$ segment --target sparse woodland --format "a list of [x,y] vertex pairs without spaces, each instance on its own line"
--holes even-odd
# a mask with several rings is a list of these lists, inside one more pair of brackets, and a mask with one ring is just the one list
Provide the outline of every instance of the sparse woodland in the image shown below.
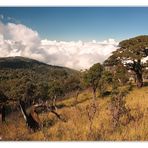
[[34,60],[21,57],[9,58],[1,58],[0,61],[0,134],[1,140],[7,141],[11,140],[16,141],[25,141],[23,140],[35,141],[39,140],[46,141],[110,141],[147,141],[148,139],[148,61],[144,63],[142,61],[143,58],[148,57],[148,36],[140,36],[119,42],[119,47],[103,64],[97,63],[88,69],[83,71],[78,71],[67,68],[55,66],[51,66]]

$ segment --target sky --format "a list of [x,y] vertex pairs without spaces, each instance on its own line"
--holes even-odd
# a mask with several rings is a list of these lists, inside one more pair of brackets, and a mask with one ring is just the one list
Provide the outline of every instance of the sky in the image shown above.
[[106,58],[110,56],[112,51],[116,50],[118,43],[122,40],[140,35],[148,35],[148,7],[27,7],[29,8],[21,7],[0,7],[0,57],[17,56],[22,56],[36,59],[44,62],[50,64],[55,65],[64,66],[76,69],[83,69],[88,68],[94,64],[98,62],[102,63]]

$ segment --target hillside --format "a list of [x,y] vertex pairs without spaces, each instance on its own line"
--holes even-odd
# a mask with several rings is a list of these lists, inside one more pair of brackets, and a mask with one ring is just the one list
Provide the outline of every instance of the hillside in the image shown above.
[[[81,140],[85,141],[88,140],[98,141],[119,140],[117,141],[124,140],[128,141],[135,140],[141,140],[145,141],[148,140],[148,116],[148,106],[147,108],[148,88],[147,81],[144,81],[144,85],[141,89],[136,87],[135,83],[130,83],[118,84],[118,88],[115,86],[107,85],[103,90],[110,92],[105,95],[101,95],[101,91],[97,88],[95,100],[94,98],[94,94],[91,87],[84,87],[81,83],[81,74],[77,71],[62,67],[48,65],[35,60],[19,57],[11,57],[9,58],[1,58],[0,61],[1,65],[0,74],[0,90],[7,96],[8,100],[0,105],[5,108],[5,121],[2,120],[2,124],[0,124],[0,138],[3,140],[46,140],[50,141]],[[20,109],[21,105],[20,100],[25,102],[27,115],[26,117],[32,117],[36,122],[37,116],[40,121],[41,127],[34,131],[26,124]],[[38,110],[32,110],[34,103],[38,104],[42,101],[49,107],[54,107],[54,109],[45,108]],[[125,74],[121,74],[123,75],[125,80]],[[2,98],[4,96],[1,92]]]
[[73,72],[75,71],[76,73],[76,70],[74,70],[64,67],[49,65],[39,61],[32,59],[24,57],[16,56],[14,57],[1,57],[0,60],[0,69],[6,69],[4,70],[9,69],[31,69],[36,70],[42,68],[44,68],[44,72],[47,68],[49,70],[54,70],[59,69],[66,70],[68,72]]
[[41,89],[47,87],[54,85],[59,86],[61,90],[61,95],[65,95],[67,93],[71,91],[69,90],[64,90],[64,84],[66,88],[66,80],[68,80],[76,76],[79,72],[75,70],[64,67],[49,65],[32,59],[21,57],[9,57],[5,58],[0,58],[0,89],[10,98],[20,99],[23,95],[28,87],[29,84],[30,88],[32,84],[34,88],[34,92],[36,92],[40,93]]
[[120,128],[114,129],[112,128],[111,115],[109,109],[110,97],[102,98],[98,97],[96,102],[97,106],[97,111],[92,121],[92,129],[90,130],[91,123],[88,116],[88,112],[87,108],[89,107],[92,102],[92,95],[90,90],[87,90],[81,93],[78,98],[78,103],[79,104],[75,105],[75,99],[72,97],[66,100],[59,102],[62,106],[66,106],[56,112],[60,113],[66,120],[66,122],[61,122],[63,121],[57,119],[53,114],[49,113],[43,113],[39,115],[42,122],[44,126],[40,131],[34,133],[29,131],[26,127],[24,120],[21,114],[17,116],[12,115],[7,118],[6,124],[0,126],[0,128],[4,130],[1,131],[2,139],[5,140],[40,140],[57,141],[74,140],[78,140],[78,141],[82,140],[87,141],[85,140],[108,141],[113,140],[122,141],[120,140],[127,141],[148,141],[148,117],[147,119],[148,112],[147,108],[148,100],[147,101],[148,95],[148,87],[146,86],[141,89],[134,88],[126,98],[126,105],[131,109],[131,113],[135,119],[124,126],[123,124]]
[[16,69],[20,68],[18,69],[24,68],[22,69],[37,67],[41,65],[43,66],[47,66],[48,65],[35,60],[27,58],[17,56],[15,57],[8,57],[0,58],[0,68],[2,69],[6,69],[10,68],[12,69]]

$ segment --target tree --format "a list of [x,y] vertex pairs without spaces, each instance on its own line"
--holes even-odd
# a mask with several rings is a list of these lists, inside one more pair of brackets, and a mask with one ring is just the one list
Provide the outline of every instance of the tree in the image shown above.
[[114,80],[115,78],[118,82],[120,86],[120,83],[122,85],[123,83],[123,85],[127,83],[128,79],[128,72],[126,68],[123,64],[118,64],[115,69],[114,76]]
[[79,73],[77,74],[72,74],[66,79],[64,85],[65,83],[64,88],[65,93],[72,92],[79,90],[83,89],[82,88],[81,79],[81,74]]
[[25,88],[24,92],[23,97],[25,101],[28,105],[29,107],[32,103],[33,102],[34,102],[36,97],[36,93],[34,92],[36,92],[36,88],[35,84],[30,81],[28,81],[25,86]]
[[84,84],[85,82],[86,86],[90,86],[91,87],[93,92],[93,97],[95,101],[96,97],[96,91],[99,84],[99,79],[100,81],[103,70],[103,67],[100,63],[96,63],[98,64],[94,64],[92,67],[91,66],[89,70],[85,71],[84,76]]
[[144,68],[143,75],[144,79],[148,79],[148,59],[144,64]]
[[104,70],[102,73],[101,79],[100,79],[98,87],[100,94],[101,98],[102,97],[109,94],[109,91],[107,91],[108,85],[112,84],[113,80],[113,76],[111,72]]
[[41,83],[37,84],[37,96],[36,96],[38,99],[44,101],[42,100],[46,101],[48,98],[48,91],[49,87],[47,82],[41,82],[43,83],[39,82]]
[[64,95],[63,88],[63,83],[57,80],[53,80],[55,81],[51,81],[49,84],[48,95],[50,99],[52,106],[54,106],[56,109],[56,101],[58,97],[62,97]]
[[[134,119],[130,112],[130,107],[129,109],[126,105],[126,101],[125,98],[128,93],[128,90],[125,89],[121,90],[117,88],[115,89],[113,89],[111,95],[110,109],[112,118],[113,128],[119,127],[120,125],[125,124],[125,125],[129,123],[131,120],[135,120]],[[122,119],[124,116],[126,119],[123,123]]]
[[41,122],[39,118],[37,113],[35,111],[35,107],[37,106],[31,106],[29,111],[27,113],[26,109],[26,105],[25,101],[21,100],[20,99],[19,104],[20,108],[24,118],[26,122],[27,126],[35,132],[37,130],[41,127]]
[[1,118],[2,122],[5,122],[5,116],[6,106],[6,102],[8,98],[7,97],[0,89],[0,110]]
[[122,66],[123,65],[118,65],[118,66],[115,72],[112,76],[112,77],[111,81],[109,81],[112,86],[110,98],[110,102],[109,106],[111,114],[113,126],[113,128],[119,127],[121,125],[125,125],[129,123],[133,118],[130,112],[130,107],[129,109],[126,105],[126,101],[125,97],[127,96],[130,91],[129,86],[119,87],[122,86],[120,85],[125,83],[124,76],[126,80],[126,75],[124,75],[126,71]]
[[119,48],[115,51],[113,53],[105,62],[105,65],[109,65],[111,66],[116,65],[122,63],[128,70],[132,70],[135,73],[137,82],[137,87],[142,87],[143,85],[143,76],[142,72],[143,68],[142,59],[148,56],[148,36],[138,36],[127,40],[121,41],[119,44]]

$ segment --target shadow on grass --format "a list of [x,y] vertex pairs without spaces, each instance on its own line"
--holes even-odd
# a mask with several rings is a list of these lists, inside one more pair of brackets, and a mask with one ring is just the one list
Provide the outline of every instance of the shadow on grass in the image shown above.
[[55,117],[51,119],[47,119],[43,121],[43,127],[49,128],[50,127],[54,126],[57,122],[62,121],[63,122],[67,122],[68,120],[65,116],[61,115],[58,114],[59,117],[57,117],[59,118]]
[[111,91],[105,91],[102,96],[102,97],[106,97],[110,95],[111,95]]
[[61,108],[67,107],[63,104],[60,104],[58,105],[55,106],[59,109],[63,109]]
[[148,86],[148,82],[144,82],[144,86]]
[[54,118],[55,119],[48,119],[43,121],[43,127],[47,127],[46,128],[54,126],[58,121]]

